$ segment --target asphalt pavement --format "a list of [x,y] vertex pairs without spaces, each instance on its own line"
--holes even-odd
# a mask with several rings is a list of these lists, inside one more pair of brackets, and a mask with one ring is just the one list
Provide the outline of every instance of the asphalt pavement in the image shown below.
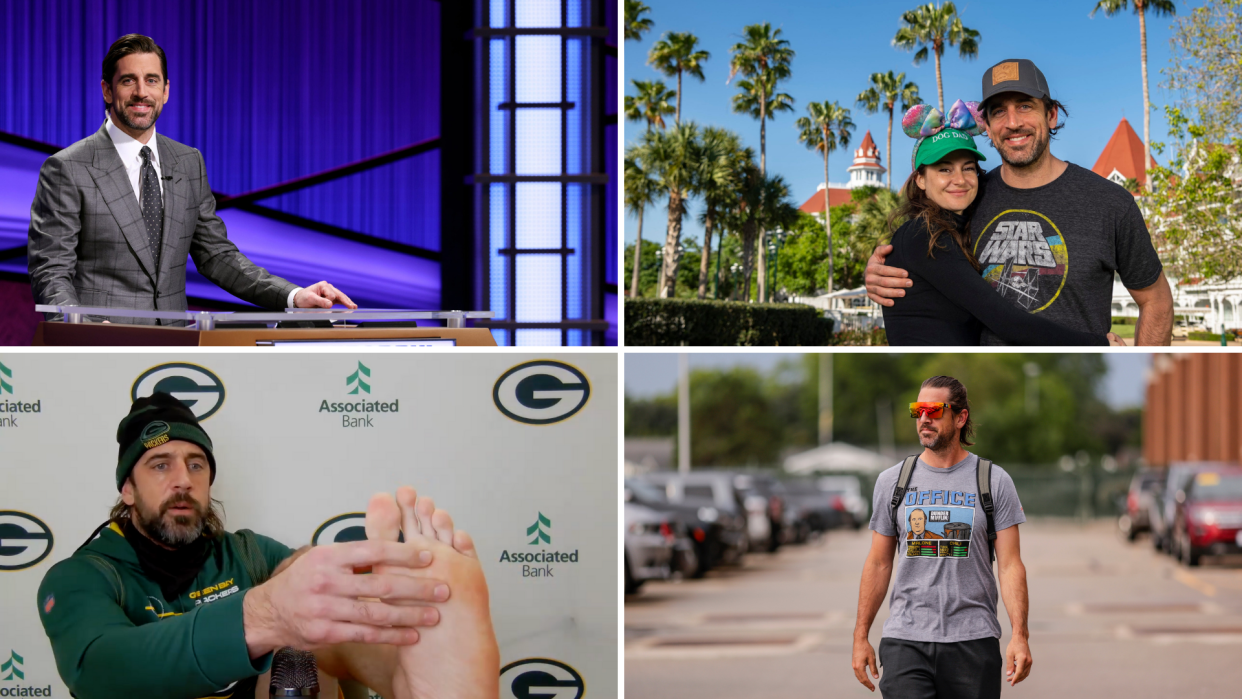
[[[1002,695],[1017,698],[1123,697],[1129,699],[1238,696],[1242,691],[1242,559],[1204,559],[1204,565],[1191,570],[1154,551],[1145,538],[1130,544],[1118,537],[1113,521],[1036,520],[1021,525],[1021,541],[1030,592],[1030,646],[1034,661],[1031,677],[1014,687],[1004,686]],[[649,583],[625,601],[625,695],[647,699],[758,699],[875,696],[854,678],[850,662],[861,567],[869,546],[871,532],[863,531],[833,531],[809,545],[784,547],[775,554],[749,554],[743,567],[713,571],[703,580]],[[871,630],[871,643],[877,648],[888,609],[886,601]],[[1009,639],[1010,626],[1002,603],[999,614],[1003,631],[1002,652]]]

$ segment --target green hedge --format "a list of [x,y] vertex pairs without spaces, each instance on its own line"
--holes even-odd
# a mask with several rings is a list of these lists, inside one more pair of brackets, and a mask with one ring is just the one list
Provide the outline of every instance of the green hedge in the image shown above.
[[[1219,342],[1221,336],[1220,333],[1206,332],[1191,332],[1187,334],[1189,340],[1200,341]],[[1232,333],[1226,333],[1225,337],[1227,341],[1232,341],[1236,340],[1236,335]]]
[[1112,316],[1112,325],[1137,325],[1137,317],[1126,317]]
[[810,306],[799,304],[755,304],[739,302],[638,298],[624,301],[626,346],[765,346],[826,345],[831,344],[833,321],[822,317],[821,312]]

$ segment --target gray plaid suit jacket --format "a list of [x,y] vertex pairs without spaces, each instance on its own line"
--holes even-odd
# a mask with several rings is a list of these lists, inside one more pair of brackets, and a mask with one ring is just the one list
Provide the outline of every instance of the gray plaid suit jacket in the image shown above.
[[[156,269],[136,196],[104,123],[98,132],[49,157],[41,168],[35,198],[32,204],[28,241],[29,270],[35,303],[152,310],[186,311],[186,260],[189,255],[202,275],[233,295],[266,309],[283,309],[295,285],[260,268],[247,259],[228,238],[223,221],[215,214],[215,199],[208,184],[203,157],[199,151],[159,135],[157,141],[162,172],[163,181],[164,219],[160,266]],[[112,322],[152,324],[156,321],[112,317]]]

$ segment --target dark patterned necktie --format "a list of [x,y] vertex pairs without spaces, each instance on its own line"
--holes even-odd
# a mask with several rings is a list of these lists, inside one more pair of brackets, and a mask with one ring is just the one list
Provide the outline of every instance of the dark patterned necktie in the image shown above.
[[152,152],[148,146],[143,146],[140,153],[143,163],[141,173],[141,199],[140,203],[144,222],[153,259],[157,270],[159,266],[163,221],[163,207],[160,186],[155,166],[151,161]]

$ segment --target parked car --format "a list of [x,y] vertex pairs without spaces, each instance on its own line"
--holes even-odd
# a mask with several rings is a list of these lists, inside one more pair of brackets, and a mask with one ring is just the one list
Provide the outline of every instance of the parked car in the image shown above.
[[1135,473],[1131,481],[1125,500],[1123,513],[1119,518],[1119,528],[1129,541],[1133,541],[1139,533],[1151,531],[1151,509],[1161,493],[1165,471],[1146,469]]
[[1175,496],[1176,506],[1172,539],[1173,553],[1188,566],[1199,566],[1201,556],[1207,554],[1218,555],[1242,552],[1242,469],[1212,470],[1198,471]]
[[675,536],[667,515],[634,503],[624,503],[625,525],[625,594],[635,594],[643,583],[652,579],[665,579],[670,578]]
[[1169,466],[1165,473],[1165,477],[1160,495],[1149,509],[1149,525],[1151,529],[1154,548],[1172,554],[1172,526],[1176,510],[1176,495],[1196,472],[1208,470],[1234,467],[1234,464],[1215,462],[1175,462]]
[[800,519],[812,533],[821,533],[841,525],[844,512],[843,500],[835,494],[820,489],[815,478],[809,477],[793,477],[785,480],[787,502],[790,509],[797,509]]
[[733,485],[732,474],[720,472],[693,472],[686,474],[671,472],[656,472],[644,475],[641,480],[651,483],[663,489],[665,498],[669,503],[691,506],[696,509],[696,515],[706,521],[716,520],[720,523],[722,548],[718,563],[729,564],[740,563],[745,553],[751,549],[752,536],[748,515],[741,496]]
[[790,540],[790,533],[786,526],[786,502],[784,485],[771,473],[739,473],[734,475],[734,485],[743,496],[743,501],[752,521],[756,521],[759,517],[766,517],[768,533],[766,545],[761,549],[774,553],[781,544]]
[[[861,496],[861,485],[857,476],[849,475],[823,476],[818,479],[817,486],[823,491],[839,498],[839,508],[842,513],[841,525],[857,530],[869,522],[870,514],[869,502]],[[834,503],[834,509],[838,508],[838,504]]]
[[637,503],[667,514],[678,522],[678,526],[685,529],[685,537],[678,536],[673,568],[687,577],[701,577],[725,557],[724,526],[719,515],[714,509],[668,502],[663,488],[640,479],[632,478],[624,481],[624,501]]

